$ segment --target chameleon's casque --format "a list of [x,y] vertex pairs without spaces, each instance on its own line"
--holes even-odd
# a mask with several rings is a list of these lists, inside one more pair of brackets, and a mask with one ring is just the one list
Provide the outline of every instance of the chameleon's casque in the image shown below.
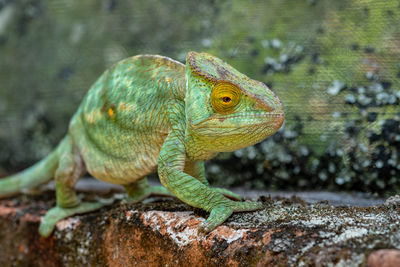
[[[205,53],[188,52],[186,66],[167,57],[148,55],[135,56],[121,61],[105,72],[92,86],[71,121],[67,135],[50,155],[25,171],[0,180],[0,197],[10,196],[26,188],[34,187],[46,182],[54,176],[56,183],[57,206],[49,211],[43,219],[40,228],[40,233],[44,236],[50,235],[57,221],[74,214],[91,211],[104,206],[106,202],[81,202],[74,191],[75,182],[87,172],[99,180],[124,185],[130,201],[137,202],[152,194],[173,195],[192,206],[198,207],[210,212],[209,218],[200,226],[200,230],[209,232],[220,224],[235,211],[248,211],[262,208],[261,204],[256,202],[240,202],[240,196],[222,188],[210,188],[204,173],[204,161],[223,151],[233,151],[259,142],[278,130],[284,121],[283,107],[278,97],[261,82],[250,79],[220,59]],[[149,186],[145,177],[157,170],[163,186]]]

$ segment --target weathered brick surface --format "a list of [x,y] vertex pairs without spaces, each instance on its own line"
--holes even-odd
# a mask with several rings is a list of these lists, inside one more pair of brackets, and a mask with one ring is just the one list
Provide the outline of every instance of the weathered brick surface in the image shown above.
[[133,205],[118,203],[93,213],[72,217],[58,223],[55,233],[48,239],[42,238],[38,235],[37,230],[40,218],[54,203],[53,192],[47,192],[37,196],[21,196],[0,201],[0,265],[5,266],[193,266],[299,266],[324,266],[330,263],[345,266],[357,266],[367,264],[368,255],[378,248],[400,248],[400,212],[396,201],[385,205],[361,208],[335,207],[322,203],[309,205],[298,199],[276,199],[264,198],[265,209],[257,212],[243,213],[236,213],[226,223],[207,235],[198,234],[197,227],[207,214],[170,198],[153,198],[153,202],[142,203]]

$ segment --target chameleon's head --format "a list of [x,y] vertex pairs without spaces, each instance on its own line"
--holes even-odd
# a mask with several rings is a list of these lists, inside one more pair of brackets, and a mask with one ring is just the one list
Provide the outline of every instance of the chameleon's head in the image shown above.
[[187,56],[186,73],[186,101],[185,105],[187,123],[189,131],[204,141],[204,143],[217,152],[232,151],[257,143],[276,132],[282,126],[284,119],[283,107],[278,97],[264,84],[249,78],[220,59],[205,53],[189,52]]

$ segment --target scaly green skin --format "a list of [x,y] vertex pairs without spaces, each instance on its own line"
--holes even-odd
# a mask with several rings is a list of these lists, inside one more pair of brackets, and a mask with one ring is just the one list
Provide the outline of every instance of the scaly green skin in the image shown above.
[[[262,208],[261,204],[256,202],[240,202],[240,196],[224,189],[210,187],[204,174],[204,161],[214,157],[218,152],[235,150],[257,143],[278,130],[284,121],[283,108],[278,98],[263,83],[252,80],[216,57],[203,53],[188,52],[186,66],[167,57],[146,55],[132,57],[118,63],[108,70],[94,83],[71,121],[67,135],[53,153],[35,165],[23,172],[0,181],[0,196],[9,196],[27,188],[34,187],[55,177],[56,187],[57,206],[49,211],[42,220],[39,232],[44,236],[49,236],[59,220],[74,214],[91,211],[108,204],[109,202],[81,203],[74,190],[75,182],[86,172],[100,180],[125,186],[130,201],[134,202],[139,201],[152,194],[174,195],[184,202],[210,212],[209,218],[200,225],[200,230],[207,232],[212,230],[223,222],[235,211],[248,211]],[[237,97],[216,97],[211,94],[221,84],[235,88]],[[150,187],[145,177],[157,170],[161,181],[165,187]],[[231,104],[232,99],[238,99],[236,104],[226,111],[212,105],[214,100],[224,104]]]

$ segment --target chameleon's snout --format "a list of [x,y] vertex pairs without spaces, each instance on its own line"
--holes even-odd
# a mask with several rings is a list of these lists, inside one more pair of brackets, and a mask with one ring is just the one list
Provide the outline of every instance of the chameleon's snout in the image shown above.
[[277,116],[273,123],[273,128],[276,130],[280,129],[285,119],[285,114],[284,116],[283,110],[281,114],[277,114]]
[[275,97],[274,102],[273,109],[272,113],[274,114],[274,119],[272,123],[273,124],[273,128],[276,130],[280,129],[285,119],[284,108],[282,103],[278,97]]
[[272,97],[268,95],[264,96],[257,95],[255,98],[256,99],[256,103],[254,107],[262,110],[268,112],[279,113],[283,113],[283,106],[280,100],[277,96],[274,96]]
[[[277,131],[282,125],[284,121],[285,117],[284,112],[284,108],[282,103],[279,98],[267,89],[271,93],[267,95],[256,95],[255,99],[256,103],[254,107],[259,111],[262,111],[267,113],[267,119],[266,123],[268,123],[273,131]],[[273,96],[270,95],[272,94]]]

